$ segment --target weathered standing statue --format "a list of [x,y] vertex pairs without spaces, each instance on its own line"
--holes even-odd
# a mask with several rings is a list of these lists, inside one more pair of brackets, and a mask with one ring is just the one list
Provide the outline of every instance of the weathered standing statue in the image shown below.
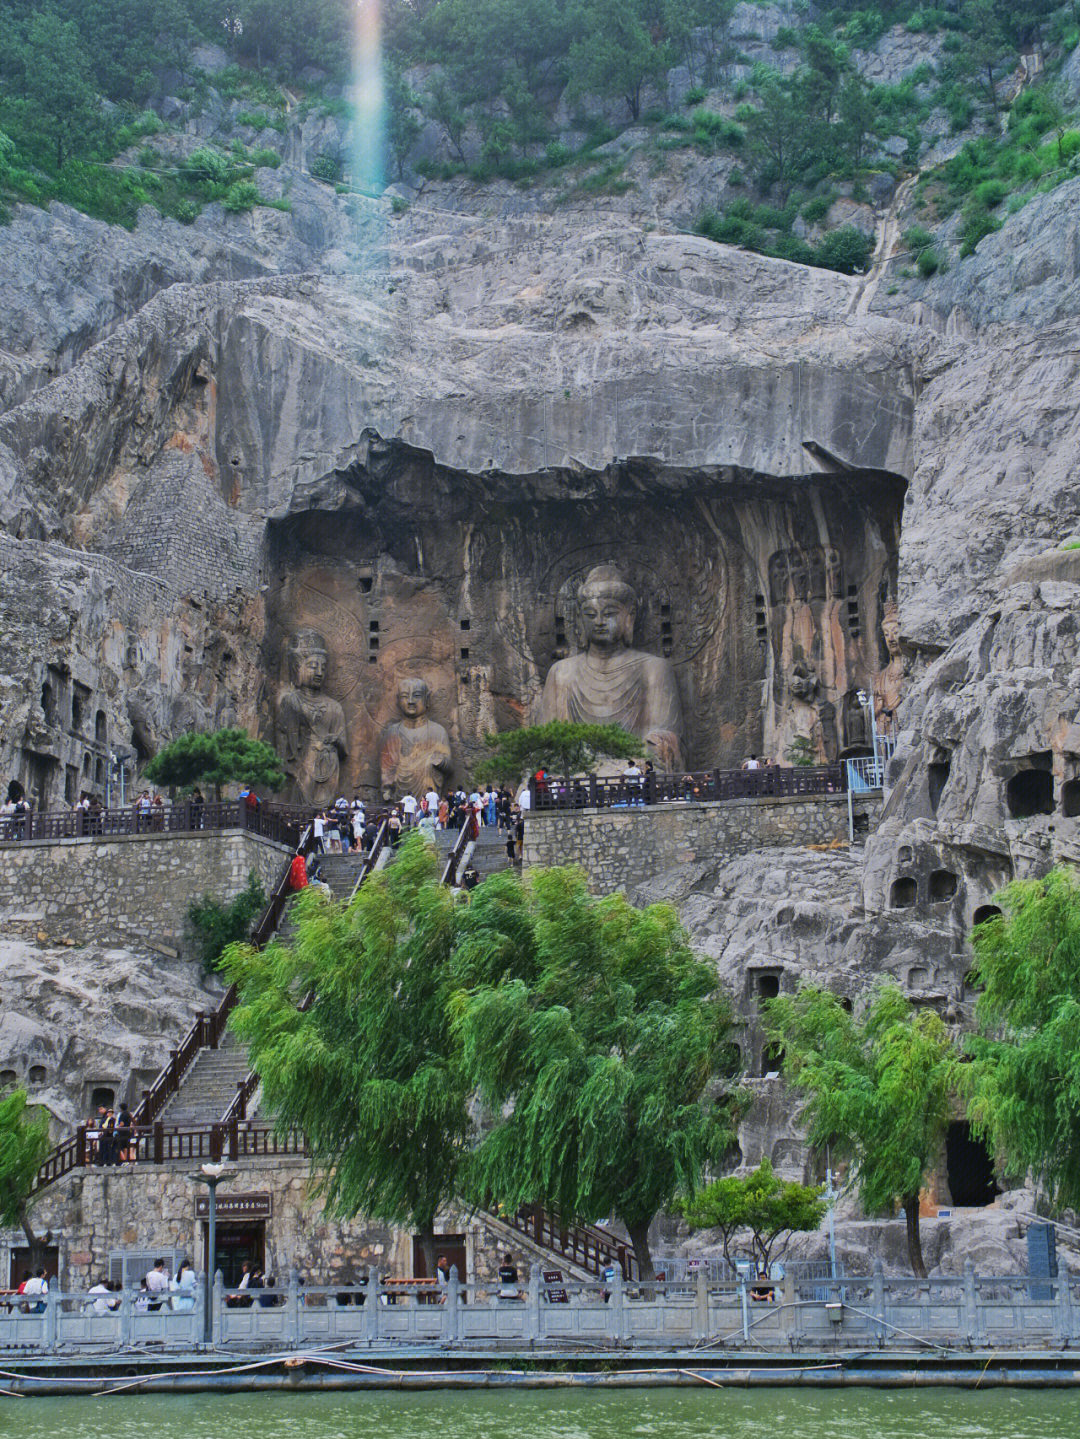
[[668,660],[632,648],[637,595],[612,564],[592,568],[578,593],[587,646],[584,651],[554,663],[547,676],[541,702],[540,723],[558,720],[587,724],[615,723],[644,741],[658,770],[682,770],[683,717],[674,669]]
[[379,756],[383,800],[407,793],[420,797],[433,789],[442,795],[451,755],[448,735],[442,725],[427,717],[430,691],[426,682],[419,678],[407,678],[399,682],[397,704],[402,718],[387,725],[381,742]]
[[888,734],[894,733],[894,717],[901,700],[904,676],[904,661],[900,641],[900,623],[898,609],[895,601],[890,599],[885,602],[881,623],[881,630],[889,660],[885,668],[874,675],[872,683],[874,711],[879,731]]
[[332,803],[339,791],[340,765],[348,754],[344,714],[340,703],[321,692],[325,680],[328,654],[325,639],[315,630],[305,629],[297,632],[287,650],[291,685],[280,697],[277,716],[278,744],[286,772],[292,780],[296,797],[303,803],[321,807]]

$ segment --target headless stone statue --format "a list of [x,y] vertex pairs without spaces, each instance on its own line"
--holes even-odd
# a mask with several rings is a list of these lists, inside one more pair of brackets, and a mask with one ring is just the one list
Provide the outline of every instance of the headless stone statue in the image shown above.
[[540,723],[559,720],[585,724],[616,724],[644,741],[657,768],[667,772],[683,769],[682,745],[683,729],[682,711],[673,666],[665,659],[632,648],[637,596],[613,565],[599,565],[589,572],[579,593],[587,649],[555,663],[548,673],[541,702]]
[[389,724],[384,732],[379,755],[383,799],[387,800],[408,793],[420,797],[433,789],[441,795],[445,784],[445,776],[450,760],[449,738],[444,727],[428,717],[429,691],[427,683],[418,677],[402,680],[398,688],[397,701],[402,718]]
[[345,721],[341,704],[321,692],[327,668],[327,648],[324,638],[315,630],[300,630],[294,637],[288,652],[291,687],[284,691],[279,701],[277,718],[279,747],[286,772],[292,779],[296,796],[304,803],[320,807],[331,804],[339,791],[340,764],[347,756]]

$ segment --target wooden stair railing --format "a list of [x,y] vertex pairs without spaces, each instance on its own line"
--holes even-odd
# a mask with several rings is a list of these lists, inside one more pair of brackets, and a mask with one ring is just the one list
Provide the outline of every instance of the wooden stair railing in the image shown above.
[[562,1258],[591,1274],[602,1277],[606,1269],[618,1265],[627,1281],[640,1279],[638,1262],[631,1245],[613,1233],[600,1227],[584,1224],[564,1223],[556,1213],[547,1211],[538,1205],[524,1206],[514,1215],[489,1211],[497,1221],[521,1234],[538,1247]]

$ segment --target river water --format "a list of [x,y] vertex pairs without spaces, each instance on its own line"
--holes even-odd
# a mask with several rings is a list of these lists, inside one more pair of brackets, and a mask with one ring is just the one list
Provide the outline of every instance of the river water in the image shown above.
[[842,1392],[779,1390],[663,1390],[602,1392],[364,1393],[282,1395],[269,1393],[22,1399],[0,1397],[0,1434],[26,1439],[341,1439],[578,1439],[870,1439],[1080,1439],[1080,1404],[1070,1391],[849,1390]]

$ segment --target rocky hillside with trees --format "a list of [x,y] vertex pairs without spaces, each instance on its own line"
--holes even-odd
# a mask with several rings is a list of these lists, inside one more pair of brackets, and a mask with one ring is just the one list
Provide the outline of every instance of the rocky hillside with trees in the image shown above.
[[[415,0],[390,0],[385,9],[385,168],[399,209],[416,202],[438,209],[494,205],[503,213],[605,205],[760,252],[849,272],[865,269],[873,248],[876,212],[903,190],[905,261],[896,278],[928,278],[971,252],[1008,214],[1075,172],[1080,152],[1078,22],[1073,8],[1039,0],[957,0],[940,8],[906,0],[814,6],[795,0]],[[0,16],[8,40],[0,57],[0,208],[59,200],[110,223],[133,226],[143,206],[190,226],[208,204],[234,216],[261,207],[304,208],[295,181],[312,176],[348,204],[359,124],[353,80],[353,7],[344,0],[319,0],[301,11],[278,0],[162,0],[145,6],[125,0],[4,0]]]

